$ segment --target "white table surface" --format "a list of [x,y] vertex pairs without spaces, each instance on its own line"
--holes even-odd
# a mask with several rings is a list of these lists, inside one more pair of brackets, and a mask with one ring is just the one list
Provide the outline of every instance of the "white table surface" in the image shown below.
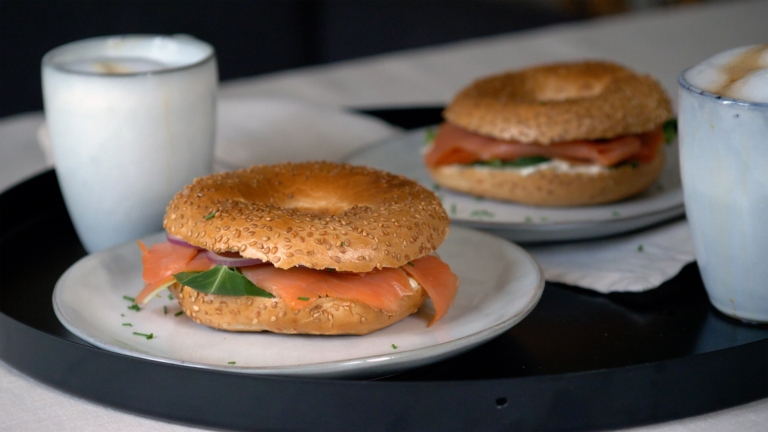
[[[735,46],[768,42],[768,2],[724,2],[701,6],[687,6],[548,27],[531,31],[471,40],[435,47],[412,50],[222,83],[221,97],[286,97],[346,107],[370,107],[445,104],[461,86],[479,76],[537,63],[588,58],[613,60],[657,77],[675,99],[677,77],[682,70],[716,53]],[[0,431],[186,431],[203,430],[149,419],[107,408],[63,393],[34,381],[0,361]],[[35,133],[42,120],[42,113],[34,112],[0,119],[0,191],[47,169],[45,158],[36,143]],[[630,429],[634,431],[760,431],[768,429],[768,398],[750,404],[687,419]]]

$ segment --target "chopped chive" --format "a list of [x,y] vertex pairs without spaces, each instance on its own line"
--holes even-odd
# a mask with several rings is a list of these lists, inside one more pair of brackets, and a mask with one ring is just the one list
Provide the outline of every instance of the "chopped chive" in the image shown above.
[[541,222],[547,222],[548,220],[548,218],[544,217],[542,217],[540,218]]
[[411,262],[409,261],[407,262],[410,266],[415,267],[415,265]]
[[438,191],[441,190],[441,189],[440,185],[436,184],[434,184],[433,183],[432,188],[434,191]]
[[486,217],[490,218],[494,217],[494,214],[486,210],[482,209],[480,210],[475,210],[471,212],[470,216],[479,217]]
[[398,348],[394,343],[391,345],[393,349],[397,349]]
[[337,271],[333,268],[327,268],[326,271],[330,272],[334,272]]
[[124,295],[123,298],[124,299],[135,303],[135,298],[134,298]]
[[133,332],[133,335],[144,337],[148,340],[152,339],[154,337],[153,333],[147,334],[137,332]]
[[230,365],[235,365],[236,363],[235,361],[231,361],[227,363]]
[[165,315],[167,315],[168,311],[167,313],[167,307],[165,306],[163,306],[163,310]]
[[215,216],[216,214],[216,212],[215,211],[210,214],[204,217],[205,220],[209,220]]
[[124,317],[125,315],[121,313],[121,317]]
[[617,217],[621,215],[620,214],[618,211],[613,211],[612,214],[613,217]]
[[133,304],[133,305],[127,307],[127,309],[129,309],[137,311],[137,312],[141,310],[139,306],[137,304]]
[[342,242],[344,241],[340,242],[340,247],[343,247],[344,246],[344,242]]
[[308,301],[311,299],[307,297],[297,297],[298,300],[307,301]]
[[168,295],[168,299],[170,300],[174,300],[173,294],[169,293]]
[[477,201],[484,201],[485,198],[480,196],[474,196],[474,200]]
[[128,323],[123,323],[122,326],[132,327],[132,324]]
[[173,315],[175,316],[176,317],[177,317],[183,314],[183,311],[179,311]]
[[526,216],[525,219],[525,223],[532,223],[533,221],[533,220],[530,216]]
[[644,248],[642,244],[640,244],[637,249],[638,252],[643,252]]
[[457,211],[457,206],[455,203],[451,205],[450,211],[451,215],[455,215]]

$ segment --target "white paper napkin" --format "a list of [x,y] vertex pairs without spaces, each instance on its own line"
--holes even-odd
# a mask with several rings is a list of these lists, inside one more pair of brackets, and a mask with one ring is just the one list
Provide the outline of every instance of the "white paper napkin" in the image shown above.
[[679,273],[683,266],[695,260],[689,225],[686,220],[682,220],[635,233],[605,239],[532,247],[526,248],[541,265],[547,281],[558,282],[589,289],[603,293],[616,292],[639,292],[656,288]]

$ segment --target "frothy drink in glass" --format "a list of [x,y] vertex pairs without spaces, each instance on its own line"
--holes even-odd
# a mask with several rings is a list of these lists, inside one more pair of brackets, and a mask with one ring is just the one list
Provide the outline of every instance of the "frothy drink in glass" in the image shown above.
[[196,177],[210,174],[212,167],[215,115],[215,96],[218,78],[214,50],[209,44],[187,36],[156,36],[130,35],[89,39],[64,45],[51,51],[43,58],[42,73],[45,113],[56,171],[65,201],[76,230],[87,251],[93,252],[137,238],[160,229],[166,206],[174,194]]
[[717,55],[686,71],[679,77],[679,129],[681,153],[681,169],[687,216],[690,222],[698,265],[711,303],[724,314],[746,321],[768,322],[768,44],[733,49]]

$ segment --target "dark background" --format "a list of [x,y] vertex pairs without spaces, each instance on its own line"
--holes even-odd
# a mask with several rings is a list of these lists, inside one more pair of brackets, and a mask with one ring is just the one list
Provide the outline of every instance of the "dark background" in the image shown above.
[[[45,52],[59,45],[83,38],[113,34],[144,33],[166,34],[187,33],[211,43],[217,50],[221,80],[335,61],[385,52],[525,29],[629,10],[638,2],[630,0],[285,0],[142,0],[86,1],[0,0],[0,117],[26,111],[43,109],[40,82],[40,60]],[[646,0],[643,7],[691,0]]]
[[42,108],[39,66],[43,53],[63,43],[94,36],[129,33],[153,33],[162,34],[187,33],[211,43],[217,50],[221,80],[323,63],[384,52],[512,31],[575,19],[580,13],[539,6],[536,2],[494,1],[429,1],[425,0],[319,1],[224,1],[202,0],[168,1],[26,1],[0,0],[0,116]]

